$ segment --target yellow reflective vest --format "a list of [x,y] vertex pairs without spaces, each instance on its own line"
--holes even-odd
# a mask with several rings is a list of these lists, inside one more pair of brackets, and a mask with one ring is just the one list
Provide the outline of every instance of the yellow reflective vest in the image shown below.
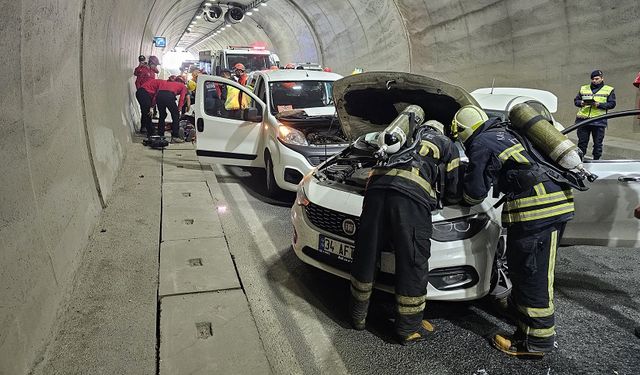
[[[227,89],[227,95],[225,103],[225,110],[234,110],[245,109],[249,107],[251,99],[249,95],[245,94],[241,95],[240,94],[240,90],[228,84]],[[240,96],[242,97],[242,103],[240,103]]]
[[[593,93],[589,84],[581,86],[580,90],[580,94],[582,97],[587,96],[592,96],[594,101],[597,103],[606,103],[609,96],[614,89],[612,86],[605,85],[599,90],[595,93]],[[576,116],[578,118],[584,119],[591,118],[603,115],[607,113],[607,109],[602,109],[591,106],[586,106],[581,108],[580,108]]]

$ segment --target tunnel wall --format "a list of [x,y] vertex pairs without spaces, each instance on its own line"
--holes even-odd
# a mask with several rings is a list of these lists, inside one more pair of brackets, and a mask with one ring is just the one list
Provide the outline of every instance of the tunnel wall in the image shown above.
[[2,151],[0,207],[0,374],[26,374],[41,355],[50,334],[57,312],[71,289],[74,273],[82,257],[82,253],[104,203],[108,205],[112,186],[124,157],[125,143],[130,142],[132,121],[130,89],[132,72],[138,53],[142,27],[135,17],[151,6],[152,1],[33,1],[5,2],[0,18],[1,74],[4,90],[1,102],[0,128],[4,130],[0,145]]

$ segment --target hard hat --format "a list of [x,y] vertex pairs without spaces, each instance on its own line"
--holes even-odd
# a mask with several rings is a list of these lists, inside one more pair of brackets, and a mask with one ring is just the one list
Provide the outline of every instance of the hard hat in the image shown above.
[[332,72],[332,69],[330,67],[326,67],[322,69],[324,70],[322,71],[327,72]]
[[444,131],[444,125],[440,122],[436,120],[429,120],[424,123],[424,125],[425,125],[435,129],[439,131],[440,133],[445,134]]
[[155,56],[151,55],[153,56],[149,56],[148,62],[151,66],[151,64],[156,65],[160,65],[159,59]]
[[285,69],[295,69],[295,65],[292,63],[287,63],[284,68]]
[[487,114],[480,108],[474,105],[466,105],[459,109],[454,116],[452,123],[452,132],[454,136],[458,136],[462,142],[466,142],[471,136],[488,118]]
[[146,57],[144,55],[140,55],[138,58],[139,62],[142,62],[146,60]]
[[363,69],[361,68],[356,67],[356,69],[355,67],[351,74],[352,75],[363,73]]
[[240,70],[244,71],[246,70],[244,65],[241,63],[237,63],[234,65],[234,69],[236,70]]

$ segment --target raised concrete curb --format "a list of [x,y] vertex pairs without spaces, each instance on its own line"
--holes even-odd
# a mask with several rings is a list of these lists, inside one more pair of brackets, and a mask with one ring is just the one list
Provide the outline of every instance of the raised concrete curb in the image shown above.
[[208,183],[217,183],[212,171],[201,167],[191,144],[170,145],[164,152],[162,187],[162,240],[160,246],[160,271],[158,292],[160,300],[160,374],[263,374],[272,372],[254,320],[235,268]]

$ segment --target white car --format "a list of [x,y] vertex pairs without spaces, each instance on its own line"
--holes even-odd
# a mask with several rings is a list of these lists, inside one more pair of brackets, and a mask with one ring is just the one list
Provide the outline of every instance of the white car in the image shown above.
[[[201,162],[265,168],[267,194],[274,195],[281,189],[295,191],[298,184],[306,173],[329,157],[345,148],[349,143],[343,134],[336,117],[332,95],[333,83],[342,77],[335,73],[300,70],[253,71],[249,88],[221,77],[201,75],[198,80],[199,89],[196,101],[197,154]],[[225,109],[223,97],[228,87],[237,88],[248,101],[248,108],[240,111],[230,111]]]
[[[367,142],[365,134],[383,130],[407,103],[422,105],[428,119],[435,119],[448,124],[459,107],[468,104],[479,105],[474,98],[461,88],[431,78],[405,73],[372,72],[346,78],[336,83],[334,92],[339,117],[345,133],[353,144],[306,175],[299,187],[296,200],[291,210],[291,216],[294,229],[293,250],[302,261],[323,270],[348,279],[352,253],[362,207],[364,188],[370,167],[375,163],[372,153],[377,149]],[[433,213],[433,230],[427,298],[434,300],[469,300],[481,298],[490,292],[499,298],[509,292],[510,284],[505,275],[504,253],[504,237],[500,222],[500,208],[493,207],[497,200],[489,197],[482,204],[472,207],[450,206]],[[633,220],[631,227],[625,226],[626,236],[615,241],[604,241],[609,244],[640,245],[639,221],[632,218],[630,203],[638,204],[640,184],[620,183],[615,187],[619,202],[601,198],[602,204],[614,204],[609,211]],[[601,173],[607,163],[601,162],[599,166],[592,163],[587,167],[601,176],[589,191],[576,193],[577,218],[572,222],[580,224],[586,215],[593,215],[595,210],[583,206],[590,199],[595,199],[601,187],[607,186],[611,181],[606,173]],[[376,287],[393,293],[394,254],[382,252]],[[587,242],[574,235],[576,224],[567,228],[564,239],[571,243]],[[626,168],[636,167],[634,176],[640,180],[640,161],[621,163]],[[592,231],[591,236],[607,237],[608,233]],[[608,219],[604,217],[587,219],[593,222]]]

